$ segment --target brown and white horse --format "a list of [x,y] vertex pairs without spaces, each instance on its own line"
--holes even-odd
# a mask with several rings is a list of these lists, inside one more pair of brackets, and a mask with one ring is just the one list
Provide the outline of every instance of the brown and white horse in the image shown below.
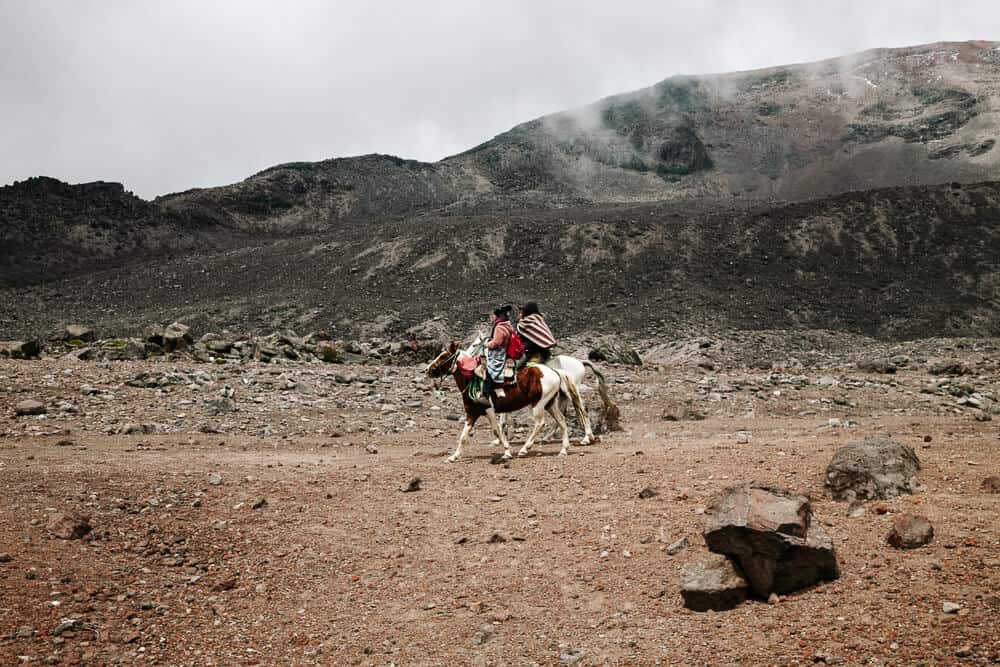
[[540,365],[525,367],[518,372],[515,385],[505,389],[505,397],[493,397],[493,407],[488,407],[477,403],[468,395],[468,382],[459,369],[458,360],[472,356],[471,351],[462,350],[459,342],[454,341],[429,364],[426,370],[428,376],[438,378],[452,374],[462,395],[466,418],[455,452],[448,457],[448,462],[454,462],[460,457],[463,445],[477,420],[485,415],[488,419],[494,433],[504,448],[503,458],[512,459],[510,444],[500,427],[496,413],[510,413],[526,408],[531,408],[534,424],[528,438],[518,453],[519,457],[527,455],[545,421],[545,412],[549,412],[562,430],[562,445],[559,455],[565,457],[570,443],[567,423],[558,407],[558,398],[561,392],[565,392],[573,403],[581,423],[587,423],[589,433],[589,422],[575,383],[562,372]]

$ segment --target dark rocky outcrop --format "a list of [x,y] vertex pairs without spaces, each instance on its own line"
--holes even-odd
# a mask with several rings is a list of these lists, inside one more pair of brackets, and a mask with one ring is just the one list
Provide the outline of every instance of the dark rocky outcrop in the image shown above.
[[920,461],[912,448],[885,437],[869,437],[862,441],[851,443],[838,449],[827,468],[825,484],[834,499],[852,501],[856,499],[884,499],[915,492],[917,485],[917,474],[920,469]]
[[762,486],[754,483],[741,483],[723,490],[711,503],[704,533],[706,543],[711,551],[729,556],[737,562],[755,594],[765,599],[772,593],[784,594],[810,586],[822,581],[836,579],[839,575],[839,569],[831,540],[821,526],[812,522],[812,511],[808,500],[784,490]]

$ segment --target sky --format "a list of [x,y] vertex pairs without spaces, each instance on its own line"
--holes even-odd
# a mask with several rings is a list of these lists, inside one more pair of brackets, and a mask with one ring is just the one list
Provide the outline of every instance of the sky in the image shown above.
[[477,145],[523,121],[652,84],[673,75],[725,72],[813,61],[875,48],[972,39],[1000,40],[1000,1],[799,0],[603,1],[575,0],[433,1],[325,0],[0,0],[0,185],[42,174],[71,182],[118,181],[142,197],[235,182],[274,164],[380,152],[432,162]]

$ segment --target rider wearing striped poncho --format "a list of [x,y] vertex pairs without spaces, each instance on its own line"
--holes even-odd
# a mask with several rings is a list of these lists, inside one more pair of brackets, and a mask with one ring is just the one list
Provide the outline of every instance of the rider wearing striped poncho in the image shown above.
[[547,362],[551,356],[551,349],[555,346],[556,341],[536,302],[528,302],[521,306],[517,330],[525,345],[525,360],[532,361]]

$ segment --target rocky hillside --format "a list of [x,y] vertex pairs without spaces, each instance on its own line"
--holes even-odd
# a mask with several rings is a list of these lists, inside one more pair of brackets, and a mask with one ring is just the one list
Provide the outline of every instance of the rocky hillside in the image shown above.
[[145,203],[111,182],[72,186],[44,177],[0,189],[0,285],[30,284],[84,269],[194,247],[231,247],[242,233],[265,237],[338,231],[342,222],[395,222],[417,215],[474,215],[601,204],[708,199],[796,200],[876,187],[990,180],[1000,177],[1000,150],[995,150],[1000,102],[1000,43],[966,42],[873,51],[825,62],[722,75],[670,78],[647,89],[603,99],[591,106],[530,121],[466,152],[432,164],[379,155],[279,165],[233,185],[178,193]]
[[0,285],[31,284],[120,262],[126,259],[139,260],[149,256],[219,244],[224,238],[215,224],[204,225],[164,211],[158,204],[145,201],[126,191],[121,184],[102,182],[71,185],[47,177],[37,177],[0,188]]
[[276,166],[235,185],[170,195],[157,200],[166,208],[197,217],[249,229],[283,232],[318,231],[344,220],[387,220],[423,211],[481,212],[502,209],[737,196],[768,199],[801,199],[872,187],[986,180],[1000,176],[1000,150],[993,150],[1000,125],[1000,42],[965,42],[871,51],[829,61],[730,74],[669,78],[649,88],[601,100],[585,108],[555,114],[524,123],[468,151],[433,164],[376,155]]
[[180,320],[199,332],[329,331],[333,336],[386,336],[400,340],[411,327],[454,336],[485,325],[483,315],[498,301],[540,300],[560,334],[608,331],[650,337],[735,329],[834,329],[894,338],[1000,333],[1000,181],[970,185],[916,186],[875,190],[776,206],[698,201],[594,206],[457,216],[425,215],[382,224],[342,223],[335,232],[258,240],[220,250],[195,250],[157,261],[138,262],[25,289],[0,291],[0,329],[15,335],[46,333],[57,321],[93,323],[103,336],[141,331],[147,323]]

